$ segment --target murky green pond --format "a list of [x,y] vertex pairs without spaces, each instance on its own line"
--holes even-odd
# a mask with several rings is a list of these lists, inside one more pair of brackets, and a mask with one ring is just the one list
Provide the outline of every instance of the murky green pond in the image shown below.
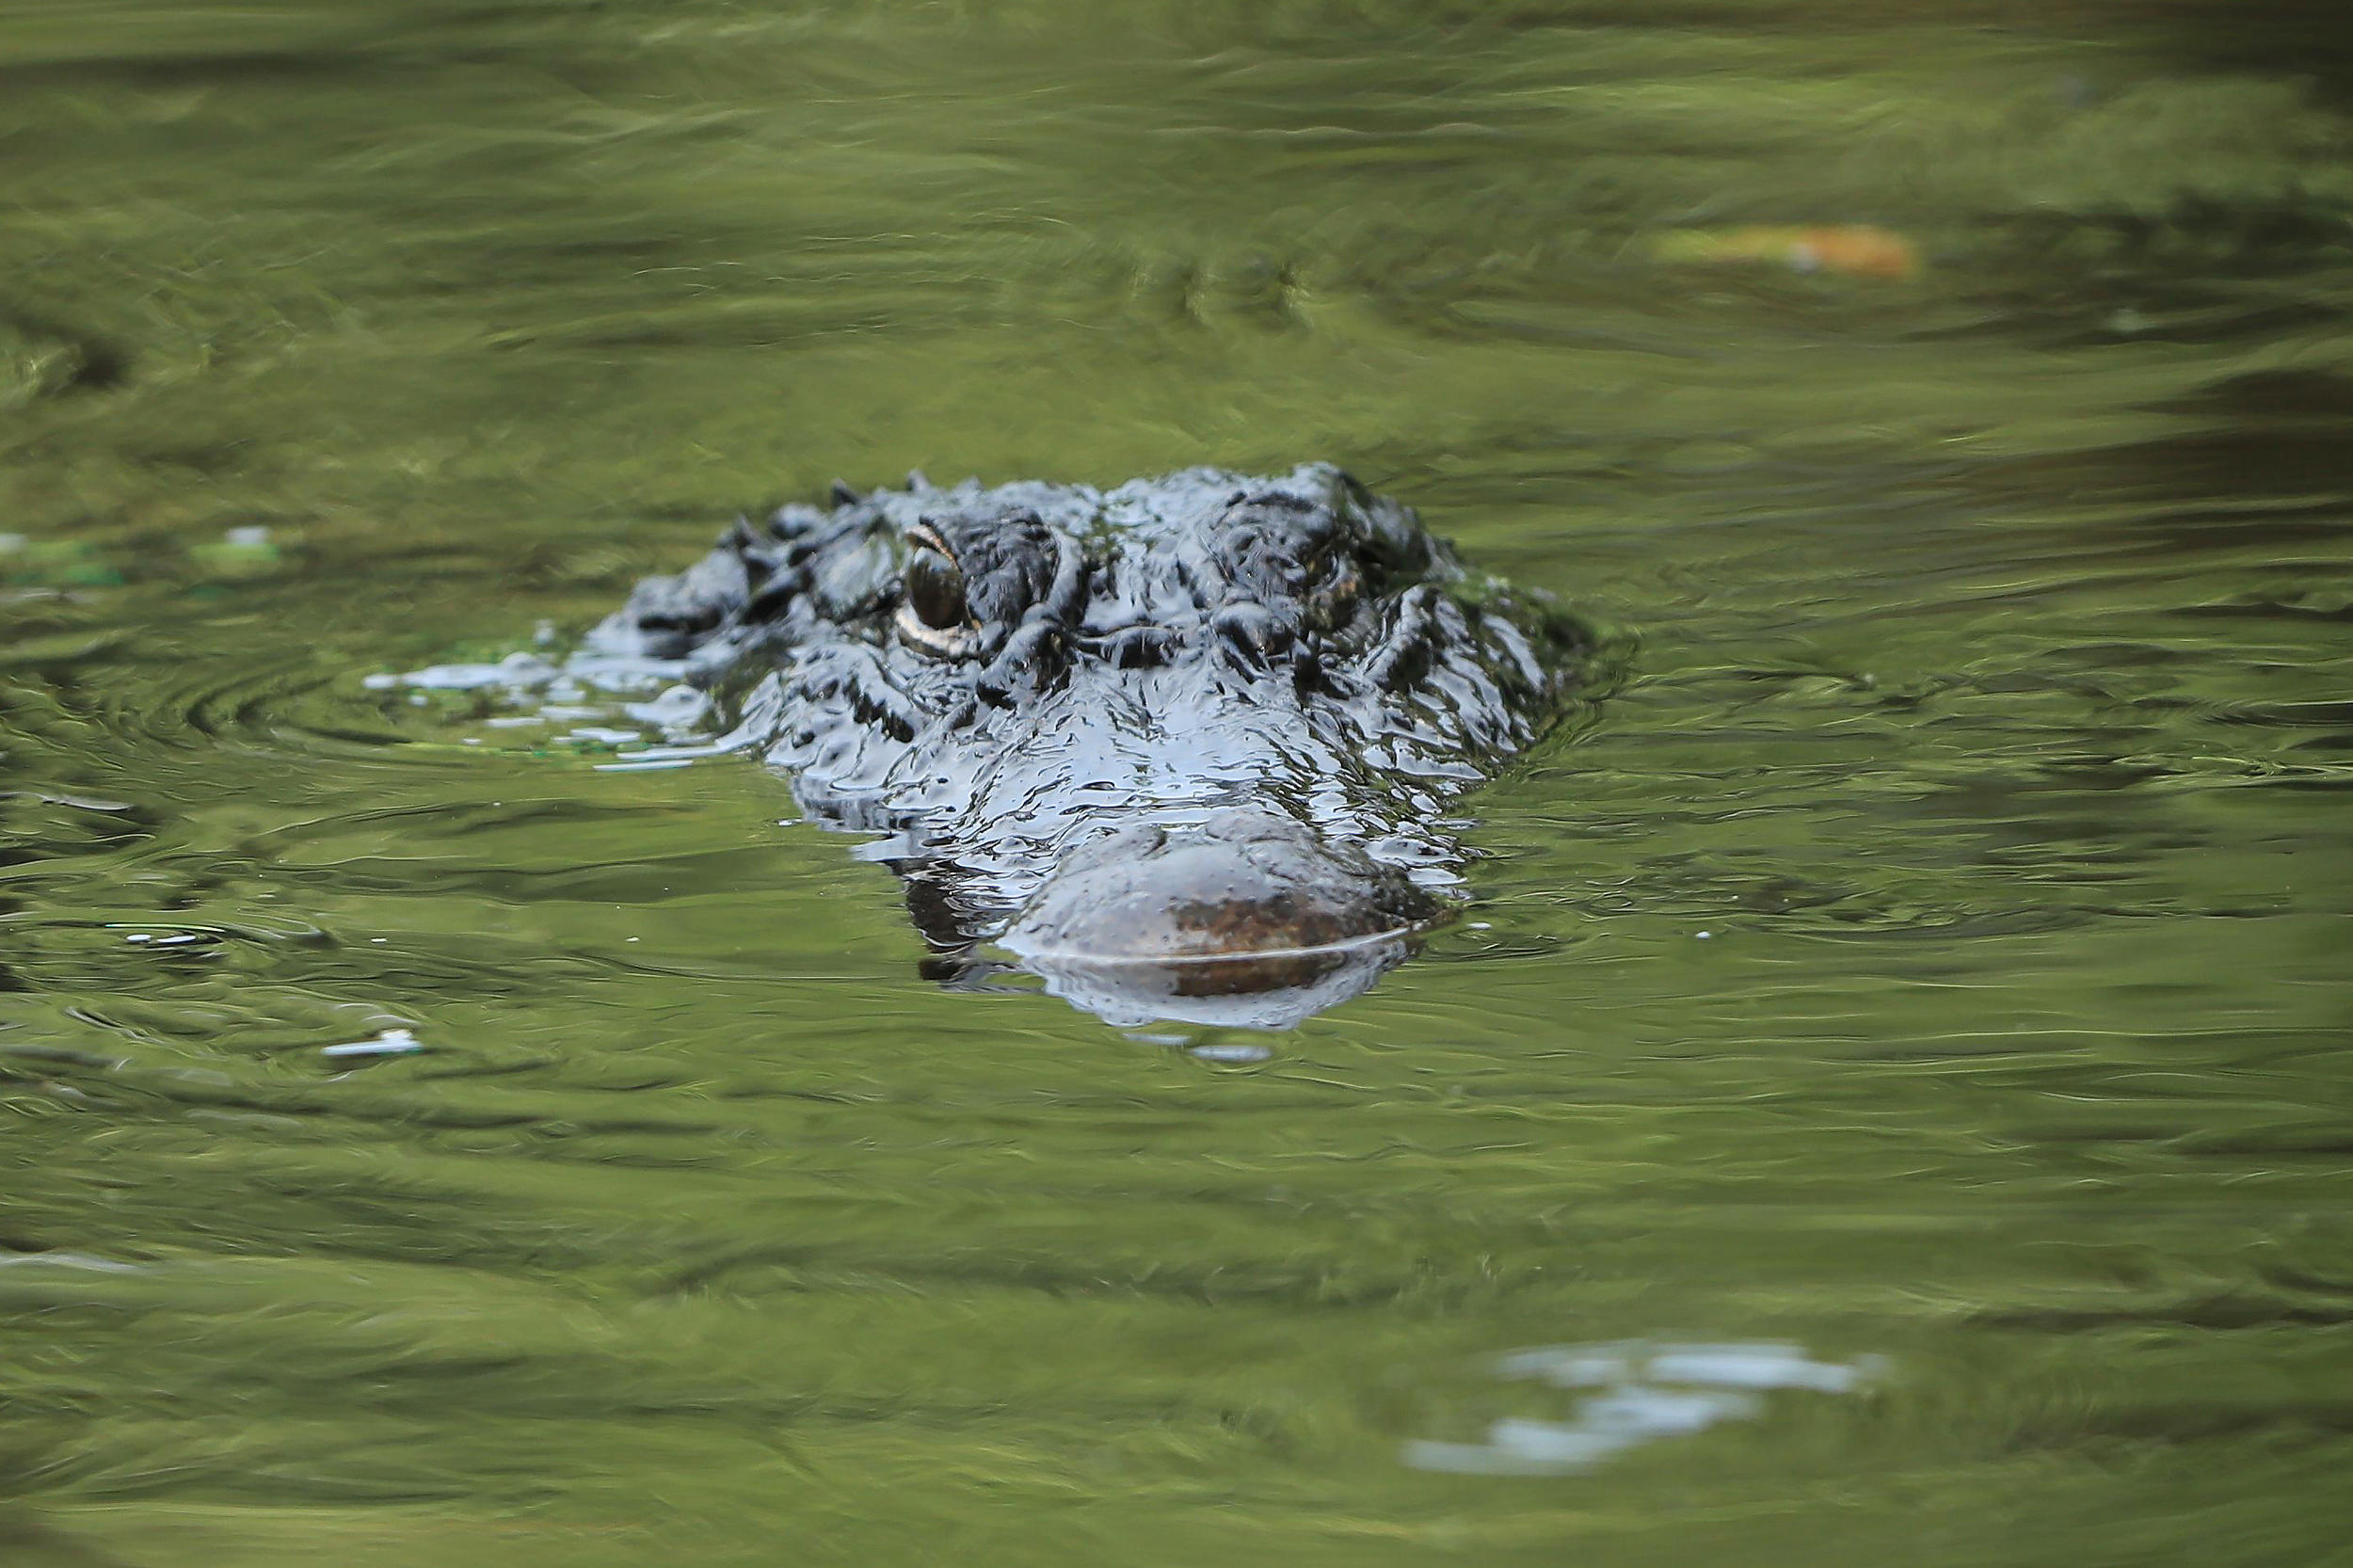
[[[0,1560],[15,1564],[2281,1564],[2344,1562],[2353,1524],[2353,49],[2321,6],[1620,4],[1609,0],[758,5],[746,0],[16,0],[0,14]],[[1203,462],[1258,472],[1339,460],[1494,569],[1580,607],[1628,649],[1615,695],[1473,799],[1479,904],[1370,993],[1288,1032],[1120,1032],[1034,990],[949,992],[925,982],[897,886],[749,760],[615,771],[599,726],[493,728],[364,678],[572,635],[744,510],[906,472],[1107,482]]]

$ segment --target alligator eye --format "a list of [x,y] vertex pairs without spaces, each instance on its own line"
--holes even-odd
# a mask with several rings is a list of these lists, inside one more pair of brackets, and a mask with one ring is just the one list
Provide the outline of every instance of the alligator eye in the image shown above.
[[968,617],[963,575],[953,564],[936,551],[920,550],[907,564],[903,575],[906,603],[924,625],[937,631],[952,631],[966,627]]
[[935,536],[926,533],[909,536],[914,549],[902,572],[902,600],[895,619],[901,634],[913,646],[937,654],[959,655],[974,634],[963,573]]

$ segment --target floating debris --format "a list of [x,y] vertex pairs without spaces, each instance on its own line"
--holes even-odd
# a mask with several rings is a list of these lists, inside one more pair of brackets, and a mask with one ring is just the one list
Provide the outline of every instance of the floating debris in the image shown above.
[[1871,225],[1816,225],[1808,226],[1747,226],[1726,230],[1684,230],[1659,236],[1652,245],[1655,259],[1671,264],[1777,264],[1801,273],[1826,272],[1850,278],[1887,281],[1903,281],[1916,277],[1924,266],[1917,247],[1902,234]]

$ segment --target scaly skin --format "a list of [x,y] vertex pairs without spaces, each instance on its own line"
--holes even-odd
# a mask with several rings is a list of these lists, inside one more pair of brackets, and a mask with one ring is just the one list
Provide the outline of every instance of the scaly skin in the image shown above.
[[741,524],[684,575],[646,581],[591,637],[600,651],[690,658],[821,822],[891,835],[881,855],[908,879],[910,905],[934,946],[961,959],[978,940],[1128,966],[1181,958],[1186,986],[1236,993],[1294,984],[1299,963],[1249,955],[1342,947],[1428,924],[1465,856],[1441,822],[1443,804],[1545,731],[1575,683],[1585,639],[1565,618],[1473,579],[1404,507],[1371,495],[1334,467],[1312,464],[1273,480],[1196,469],[1105,491],[1036,483],[939,488],[913,474],[906,488],[858,496],[838,486],[833,507],[786,506],[762,527]]

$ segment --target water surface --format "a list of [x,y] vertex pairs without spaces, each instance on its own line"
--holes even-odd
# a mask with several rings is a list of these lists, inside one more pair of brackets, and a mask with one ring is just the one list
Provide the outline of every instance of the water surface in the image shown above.
[[[233,8],[88,0],[0,11],[0,1555],[12,1563],[2322,1563],[2353,1526],[2353,1224],[2347,1224],[2353,418],[2353,57],[2321,7],[1322,2],[1124,6],[280,0]],[[887,873],[793,815],[785,784],[743,760],[612,771],[625,712],[504,728],[365,677],[562,642],[746,510],[905,472],[1110,482],[1204,461],[1257,472],[1337,459],[1496,570],[1581,607],[1627,649],[1610,699],[1474,798],[1477,907],[1369,994],[1289,1032],[1119,1032],[1035,992],[936,989]],[[1781,230],[1867,224],[1908,277],[1804,265]]]

